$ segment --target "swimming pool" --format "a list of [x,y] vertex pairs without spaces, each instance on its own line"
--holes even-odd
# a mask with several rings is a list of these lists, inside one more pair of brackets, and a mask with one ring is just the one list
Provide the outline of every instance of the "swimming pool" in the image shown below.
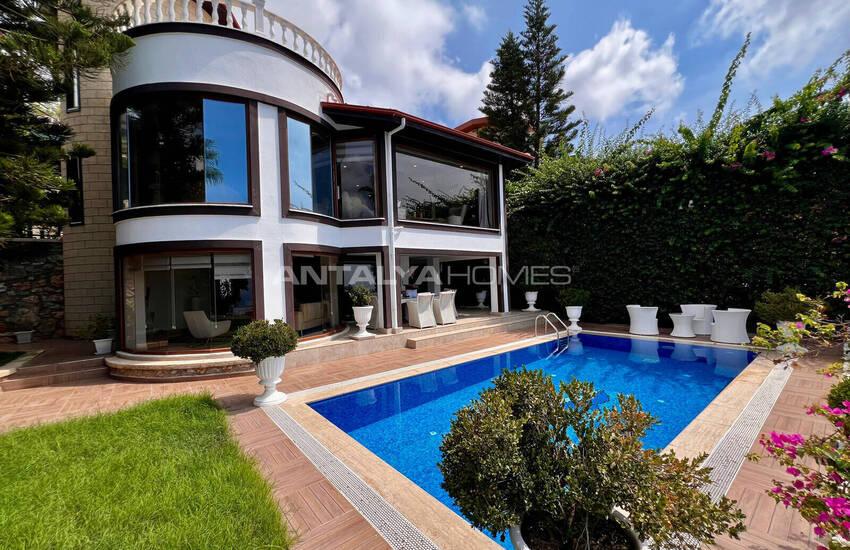
[[589,380],[614,401],[618,393],[634,394],[648,412],[658,417],[663,422],[644,437],[644,446],[662,448],[673,440],[757,355],[744,349],[734,349],[585,334],[570,337],[569,349],[559,355],[552,355],[557,343],[552,341],[475,360],[423,374],[310,403],[312,408],[430,494],[459,514],[448,494],[440,487],[442,476],[437,466],[441,458],[439,447],[455,412],[475,398],[505,368],[515,369],[524,365],[530,369],[541,369],[558,381],[569,381],[573,376],[581,380]]

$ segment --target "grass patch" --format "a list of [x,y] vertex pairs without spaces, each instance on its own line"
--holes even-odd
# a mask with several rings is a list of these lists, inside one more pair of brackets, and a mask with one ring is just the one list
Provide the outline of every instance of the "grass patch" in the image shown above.
[[23,355],[23,352],[10,352],[0,351],[0,367],[10,362]]
[[229,434],[225,414],[209,395],[188,395],[156,400],[119,412],[18,430],[0,436],[0,538],[4,548],[290,548],[291,539],[267,483]]

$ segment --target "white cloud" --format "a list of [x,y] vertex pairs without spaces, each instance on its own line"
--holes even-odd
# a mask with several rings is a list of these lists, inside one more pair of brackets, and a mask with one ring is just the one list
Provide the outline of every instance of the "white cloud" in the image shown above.
[[698,25],[699,35],[704,38],[716,35],[726,38],[735,35],[743,36],[752,30],[753,38],[751,49],[744,63],[746,69],[757,75],[765,75],[776,69],[784,67],[804,67],[813,61],[819,54],[828,52],[836,57],[847,47],[848,31],[850,27],[850,3],[846,0],[822,0],[817,2],[809,0],[711,0],[709,7],[703,12]]
[[340,67],[344,82],[343,93],[347,102],[395,108],[417,114],[430,110],[445,112],[451,119],[449,123],[466,120],[477,115],[483,91],[489,81],[490,63],[485,61],[475,72],[463,71],[447,56],[445,43],[447,36],[454,31],[459,14],[451,7],[436,0],[419,0],[415,3],[392,0],[269,0],[268,9],[288,19],[302,28],[323,44]]
[[646,31],[633,28],[629,19],[616,21],[608,34],[600,39],[593,47],[568,57],[563,85],[566,89],[575,91],[570,101],[575,104],[578,112],[582,112],[587,116],[603,121],[612,116],[625,113],[642,113],[653,107],[660,111],[669,109],[684,87],[684,79],[678,71],[676,58],[673,53],[674,39],[672,33],[659,48],[653,49],[652,41]]
[[482,31],[487,21],[487,14],[481,6],[470,4],[464,4],[462,10],[464,15],[471,26],[478,31]]

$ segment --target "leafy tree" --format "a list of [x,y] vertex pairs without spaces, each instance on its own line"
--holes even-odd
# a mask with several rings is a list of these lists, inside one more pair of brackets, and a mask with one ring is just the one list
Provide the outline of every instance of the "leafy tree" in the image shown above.
[[480,136],[521,151],[531,150],[527,103],[529,82],[522,49],[519,40],[510,30],[503,38],[493,61],[493,70],[490,74],[491,80],[484,93],[483,105],[479,110],[488,117],[488,125],[480,131]]
[[542,153],[554,154],[560,146],[566,147],[577,134],[581,120],[568,121],[575,109],[574,105],[565,105],[566,101],[573,95],[573,91],[566,92],[560,87],[565,73],[564,62],[566,58],[557,44],[557,36],[554,32],[556,25],[547,23],[550,13],[544,0],[530,0],[524,9],[526,28],[521,34],[523,38],[521,45],[525,61],[529,86],[527,99],[529,120],[532,131],[532,141],[530,151],[539,160]]
[[59,226],[68,219],[63,207],[64,192],[69,186],[56,169],[59,161],[70,156],[87,157],[94,151],[82,144],[63,152],[63,147],[71,136],[71,130],[50,113],[49,107],[62,94],[70,90],[75,72],[81,77],[92,76],[94,71],[114,65],[118,55],[132,45],[131,39],[117,30],[127,21],[123,18],[102,17],[78,0],[0,0],[0,139],[0,235],[26,233],[32,226]]

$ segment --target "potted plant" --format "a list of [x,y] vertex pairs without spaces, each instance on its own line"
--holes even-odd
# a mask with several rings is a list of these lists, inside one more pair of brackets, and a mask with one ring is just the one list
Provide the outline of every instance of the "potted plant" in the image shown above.
[[252,322],[237,329],[231,343],[231,350],[234,355],[253,361],[260,385],[265,387],[264,393],[253,400],[254,406],[263,406],[279,404],[286,399],[286,394],[277,390],[276,386],[285,367],[285,355],[296,348],[298,336],[295,330],[278,318],[273,323],[260,319]]
[[114,339],[114,321],[113,317],[101,313],[90,316],[87,327],[84,332],[84,337],[92,341],[94,345],[96,355],[103,355],[111,353]]
[[541,311],[535,307],[535,303],[537,300],[539,290],[537,285],[527,282],[520,282],[519,287],[524,293],[524,298],[527,303],[527,307],[522,311],[531,312]]
[[457,412],[441,445],[442,460],[439,466],[444,478],[442,486],[472,525],[503,538],[508,530],[515,548],[640,548],[640,540],[652,540],[654,548],[695,549],[712,542],[715,535],[726,534],[736,538],[744,528],[744,514],[725,496],[715,503],[700,488],[709,482],[710,469],[700,467],[705,455],[685,460],[656,449],[645,449],[640,441],[658,421],[647,413],[633,396],[618,395],[616,406],[599,407],[598,393],[591,383],[574,380],[557,388],[542,371],[506,370],[479,397]]
[[559,294],[559,303],[565,308],[570,324],[568,328],[569,333],[582,332],[582,328],[578,324],[582,312],[582,308],[586,305],[590,298],[589,291],[582,289],[569,287],[562,290]]
[[484,303],[487,297],[487,290],[486,289],[475,292],[475,296],[477,302],[476,309],[487,309],[487,307]]
[[360,284],[346,287],[346,292],[352,304],[355,321],[358,327],[358,332],[351,336],[356,339],[370,336],[366,329],[372,314],[373,308],[372,302],[373,292],[368,286]]

